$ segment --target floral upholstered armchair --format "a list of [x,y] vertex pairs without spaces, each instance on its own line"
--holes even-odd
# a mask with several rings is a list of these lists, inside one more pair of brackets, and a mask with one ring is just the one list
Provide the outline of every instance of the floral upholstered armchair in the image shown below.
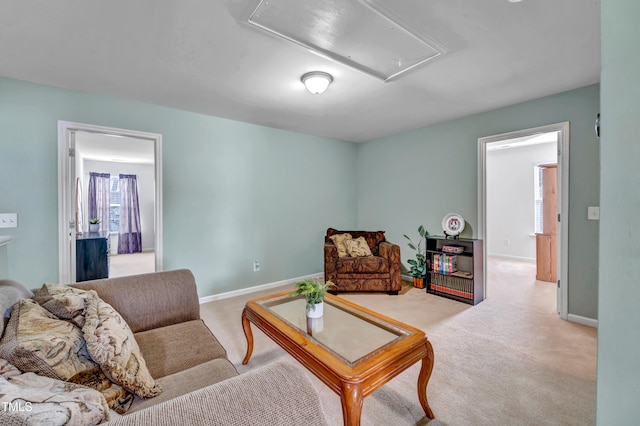
[[396,296],[401,288],[401,277],[400,246],[387,242],[383,231],[339,231],[330,227],[325,237],[324,250],[324,264],[325,280],[333,282],[336,286],[332,288],[331,292],[362,291],[384,291]]

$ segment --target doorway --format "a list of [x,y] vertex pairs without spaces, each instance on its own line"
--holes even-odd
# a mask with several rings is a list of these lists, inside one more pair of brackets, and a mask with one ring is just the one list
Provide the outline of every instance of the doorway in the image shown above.
[[[107,250],[97,250],[102,253],[98,263],[105,261],[113,264],[108,276],[120,276],[140,272],[162,271],[162,192],[161,135],[136,131],[59,121],[59,276],[60,282],[76,282],[77,243],[82,248],[94,238],[107,246]],[[119,238],[118,231],[118,183],[121,176],[137,177],[140,214],[140,228],[139,255],[117,255]],[[88,197],[89,175],[97,171],[109,183],[111,202],[97,232],[89,232],[89,201]],[[138,256],[136,262],[118,256]],[[139,264],[142,269],[131,268],[131,264]],[[84,256],[79,261],[91,263]]]
[[[490,284],[486,278],[487,262],[491,258],[491,265],[496,265],[495,259],[503,258],[512,263],[519,263],[538,277],[537,272],[540,262],[549,269],[557,264],[557,277],[544,276],[545,281],[556,281],[556,309],[562,319],[567,319],[567,306],[568,222],[556,220],[568,217],[568,158],[569,122],[557,124],[487,137],[479,139],[478,193],[479,217],[479,237],[485,240],[484,250],[485,268],[485,295],[491,296]],[[540,173],[551,164],[557,165],[557,216],[553,215],[553,223],[557,225],[557,239],[553,236],[554,246],[546,249],[547,262],[540,256],[543,236],[544,209],[539,194],[535,194],[536,173]],[[508,179],[500,179],[507,182],[498,189],[500,194],[492,194],[490,186],[495,180],[489,167],[493,167],[501,163],[493,162],[492,158],[501,158],[496,153],[508,155],[505,151],[513,149]],[[509,214],[496,220],[495,216],[504,216],[499,214],[490,215],[496,197],[501,200],[504,208],[508,210]],[[525,164],[523,157],[528,153],[537,153],[538,161]],[[520,168],[514,168],[518,161],[517,150],[520,154]],[[520,188],[507,187],[521,181]],[[516,172],[521,175],[520,179],[516,179]],[[550,217],[547,211],[547,224]],[[550,240],[543,240],[550,245]],[[510,194],[509,198],[503,195]],[[547,206],[552,204],[547,201]]]

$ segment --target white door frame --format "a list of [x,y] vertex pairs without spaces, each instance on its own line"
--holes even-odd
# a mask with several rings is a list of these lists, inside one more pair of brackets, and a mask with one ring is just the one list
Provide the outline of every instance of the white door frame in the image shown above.
[[[481,239],[486,239],[486,157],[487,145],[490,143],[550,132],[559,132],[558,141],[558,200],[560,220],[558,224],[558,257],[557,261],[558,269],[558,297],[557,301],[559,317],[566,320],[568,316],[568,244],[569,214],[569,140],[570,122],[563,122],[554,124],[491,136],[478,139],[478,221],[479,225],[478,234]],[[486,267],[487,257],[487,244],[483,246],[485,296],[487,293]]]
[[59,283],[70,283],[75,282],[75,239],[76,235],[75,210],[75,182],[76,178],[75,163],[75,135],[77,131],[115,135],[149,140],[154,143],[155,195],[154,229],[155,233],[154,245],[155,249],[155,271],[162,271],[162,170],[162,135],[152,133],[87,124],[63,121],[58,121],[58,207],[59,229]]

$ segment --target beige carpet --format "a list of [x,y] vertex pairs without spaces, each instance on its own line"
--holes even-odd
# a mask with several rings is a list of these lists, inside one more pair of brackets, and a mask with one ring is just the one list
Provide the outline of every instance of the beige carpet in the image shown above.
[[[589,425],[595,422],[596,329],[560,320],[554,312],[555,290],[553,284],[535,281],[533,264],[492,259],[489,263],[489,298],[475,307],[428,294],[405,283],[405,289],[396,297],[375,293],[352,293],[340,295],[347,299],[424,330],[433,344],[435,355],[434,369],[428,388],[428,399],[436,417],[434,422],[426,419],[417,399],[416,387],[419,368],[416,364],[364,400],[362,425]],[[255,367],[278,360],[294,360],[267,337],[254,327],[254,353],[247,367],[240,364],[247,348],[239,319],[246,300],[281,290],[274,290],[202,304],[201,315],[227,349],[229,357],[241,373]],[[331,425],[342,425],[342,417],[339,398],[317,379],[309,374],[320,396]]]
[[122,254],[112,254],[109,258],[109,278],[119,277],[147,273],[155,271],[155,252],[142,252],[144,253]]

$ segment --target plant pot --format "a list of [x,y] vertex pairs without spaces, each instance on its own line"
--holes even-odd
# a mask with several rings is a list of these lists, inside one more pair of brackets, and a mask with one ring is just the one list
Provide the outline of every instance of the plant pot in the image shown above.
[[94,224],[90,223],[89,226],[89,232],[93,233],[98,232],[99,232],[100,224]]
[[308,308],[306,312],[308,318],[321,318],[323,315],[323,302],[321,302],[314,305],[313,308]]
[[415,288],[424,289],[425,287],[424,282],[424,278],[422,277],[413,277],[413,285]]
[[312,336],[313,336],[314,333],[318,333],[322,332],[324,328],[323,320],[322,316],[321,318],[307,318],[307,333]]

